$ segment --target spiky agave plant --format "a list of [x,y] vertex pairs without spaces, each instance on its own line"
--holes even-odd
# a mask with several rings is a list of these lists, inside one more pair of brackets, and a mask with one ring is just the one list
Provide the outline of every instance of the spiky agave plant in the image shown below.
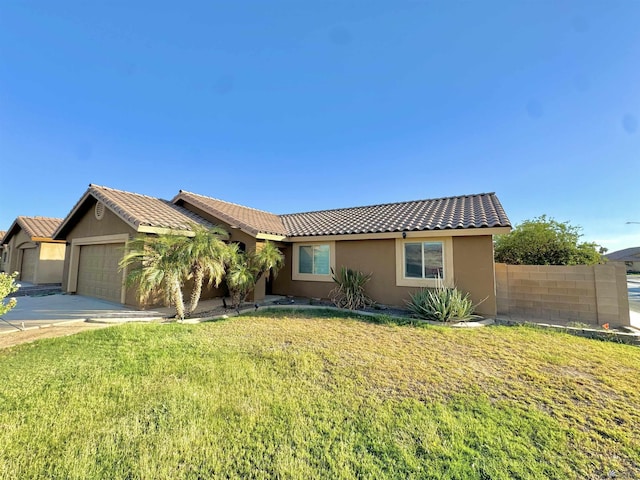
[[471,300],[468,293],[463,296],[462,292],[456,288],[447,287],[443,285],[442,281],[439,281],[434,289],[423,288],[415,293],[410,295],[410,300],[406,302],[407,308],[416,316],[423,319],[444,322],[463,321],[476,317],[473,313],[476,307]]
[[340,271],[340,275],[336,275],[332,268],[333,279],[336,285],[329,295],[332,302],[340,308],[346,308],[352,310],[361,309],[374,303],[366,293],[365,286],[372,277],[372,273],[366,274],[359,271],[350,269],[343,266]]

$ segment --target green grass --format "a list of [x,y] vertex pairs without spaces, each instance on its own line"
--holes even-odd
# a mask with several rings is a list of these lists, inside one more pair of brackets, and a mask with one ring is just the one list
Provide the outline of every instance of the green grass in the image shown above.
[[637,478],[640,467],[640,348],[584,339],[520,326],[477,329],[417,328],[343,318],[322,311],[313,313],[268,313],[197,325],[131,324],[0,350],[0,478],[142,478],[146,479],[181,478],[437,478],[476,479],[605,478],[612,471],[620,478]]

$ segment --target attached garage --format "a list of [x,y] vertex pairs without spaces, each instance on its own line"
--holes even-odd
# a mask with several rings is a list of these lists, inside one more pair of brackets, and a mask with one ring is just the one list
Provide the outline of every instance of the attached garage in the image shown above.
[[80,247],[79,252],[78,275],[77,294],[89,296],[120,303],[122,295],[123,281],[123,274],[118,268],[119,261],[122,257],[124,249],[124,243],[120,244],[110,244],[85,245]]
[[35,281],[36,273],[36,267],[38,259],[38,248],[28,248],[26,249],[22,249],[22,258],[20,270],[20,280],[25,282],[29,282],[33,283]]
[[54,233],[54,239],[66,243],[66,253],[62,286],[64,291],[124,304],[142,307],[152,306],[148,301],[141,299],[136,285],[126,286],[126,271],[119,271],[119,263],[125,253],[126,242],[137,236],[162,234],[191,235],[194,223],[211,229],[214,225],[196,214],[165,200],[95,185],[91,185]]

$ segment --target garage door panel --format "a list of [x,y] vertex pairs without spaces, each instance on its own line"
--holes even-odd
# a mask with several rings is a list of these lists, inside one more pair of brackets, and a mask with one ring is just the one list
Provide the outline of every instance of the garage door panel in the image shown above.
[[22,257],[22,263],[20,271],[20,277],[21,281],[28,282],[34,282],[35,278],[36,265],[38,257],[37,251],[38,252],[37,248],[31,248],[22,250],[23,254]]
[[122,272],[118,271],[118,264],[122,256],[123,248],[124,244],[104,244],[100,245],[85,245],[80,248],[80,252],[77,289],[78,294],[90,296],[120,303],[121,302],[122,282]]

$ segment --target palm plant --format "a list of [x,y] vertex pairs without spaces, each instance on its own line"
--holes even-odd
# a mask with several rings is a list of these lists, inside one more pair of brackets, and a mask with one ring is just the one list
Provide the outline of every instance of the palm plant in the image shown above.
[[119,264],[120,269],[129,268],[126,280],[127,285],[138,284],[140,299],[145,302],[152,293],[163,292],[166,305],[174,304],[176,308],[176,318],[184,319],[185,311],[182,290],[183,281],[189,273],[190,264],[187,260],[186,254],[188,250],[185,244],[189,241],[187,237],[172,235],[160,235],[156,236],[140,235],[127,243],[124,256]]
[[184,243],[186,257],[190,262],[190,274],[193,278],[194,284],[191,294],[190,300],[189,313],[192,314],[197,307],[202,293],[202,288],[206,278],[210,287],[213,283],[217,288],[225,275],[225,264],[228,253],[225,244],[219,237],[228,235],[226,231],[218,226],[210,229],[200,226],[193,226],[194,236],[188,241]]
[[249,293],[253,290],[257,282],[264,274],[270,270],[276,275],[284,264],[284,257],[280,250],[270,242],[267,241],[257,247],[255,251],[245,252],[240,251],[238,244],[232,243],[227,246],[227,260],[226,282],[233,305],[238,311],[241,304],[246,298]]
[[270,271],[273,273],[274,277],[276,277],[278,272],[284,265],[284,257],[281,251],[272,243],[268,241],[266,241],[258,246],[257,246],[256,251],[253,257],[252,261],[257,269],[256,282],[265,274]]

